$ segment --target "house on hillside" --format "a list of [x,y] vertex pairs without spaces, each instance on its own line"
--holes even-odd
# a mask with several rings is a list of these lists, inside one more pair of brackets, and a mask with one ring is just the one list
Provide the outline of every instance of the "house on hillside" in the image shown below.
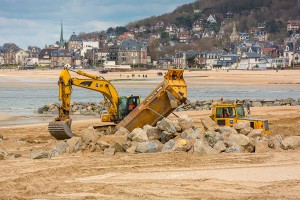
[[46,46],[44,49],[43,48],[39,54],[39,65],[44,66],[50,66],[52,65],[52,61],[51,52],[58,49],[59,48],[50,48]]
[[192,30],[195,32],[199,32],[203,30],[203,26],[202,19],[200,19],[195,21],[194,21],[192,26]]
[[82,39],[78,37],[75,33],[74,31],[73,33],[70,37],[68,43],[68,49],[71,50],[78,49],[82,49],[83,47],[83,43]]
[[19,48],[16,44],[12,43],[4,43],[3,48],[2,46],[3,56],[4,64],[17,64],[16,61],[16,52],[17,52]]
[[147,48],[140,42],[130,39],[132,40],[123,40],[119,47],[118,54],[118,63],[121,64],[127,65],[130,64],[147,64]]
[[190,43],[190,33],[187,31],[183,31],[185,32],[179,32],[178,34],[178,38],[180,43],[186,43],[186,44]]
[[229,69],[237,69],[240,59],[240,56],[236,54],[224,54],[220,56],[220,57],[214,65],[213,68],[218,67],[218,68]]
[[58,49],[51,51],[51,65],[54,67],[59,67],[68,65],[71,66],[73,65],[73,59],[72,52],[70,50],[64,49]]
[[16,53],[15,57],[16,61],[15,59],[15,63],[21,66],[24,66],[26,63],[26,58],[30,57],[29,56],[29,53],[24,50],[19,48],[16,52],[15,55]]
[[257,53],[253,52],[244,52],[241,57],[240,60],[240,62],[237,69],[242,69],[247,70],[258,69],[258,68],[260,61],[261,55]]
[[300,20],[288,20],[287,25],[287,31],[295,31],[300,30]]
[[217,23],[216,17],[213,15],[209,15],[208,19],[207,17],[207,22],[210,23],[215,24],[213,23]]

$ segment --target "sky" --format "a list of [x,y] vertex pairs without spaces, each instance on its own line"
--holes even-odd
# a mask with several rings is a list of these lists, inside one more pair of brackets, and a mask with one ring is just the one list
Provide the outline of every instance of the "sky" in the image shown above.
[[127,23],[153,16],[157,16],[171,12],[177,7],[184,4],[193,2],[196,0],[107,0],[0,0],[0,47],[5,43],[14,43],[24,50],[30,45],[37,46],[43,49],[45,45],[53,44],[60,39],[61,19],[63,24],[63,36],[65,40],[68,40],[73,32],[78,35],[81,32],[89,33],[90,32],[107,30],[108,27],[125,26]]

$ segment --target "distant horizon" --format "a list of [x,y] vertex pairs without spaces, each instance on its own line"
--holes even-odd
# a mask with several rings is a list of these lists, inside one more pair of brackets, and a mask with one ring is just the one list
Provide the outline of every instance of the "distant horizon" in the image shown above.
[[137,0],[117,1],[111,2],[107,0],[102,1],[92,0],[88,1],[78,0],[77,1],[71,0],[62,1],[56,0],[51,1],[27,0],[20,0],[16,1],[6,0],[2,0],[0,10],[0,47],[5,43],[14,43],[21,48],[25,50],[30,46],[35,46],[43,48],[47,45],[53,44],[60,39],[61,19],[63,23],[63,38],[67,41],[73,33],[78,34],[82,32],[89,33],[99,31],[106,31],[109,27],[124,26],[129,23],[153,16],[158,16],[172,11],[181,5],[194,2],[194,0],[163,0],[165,1],[154,0],[147,2],[142,2]]

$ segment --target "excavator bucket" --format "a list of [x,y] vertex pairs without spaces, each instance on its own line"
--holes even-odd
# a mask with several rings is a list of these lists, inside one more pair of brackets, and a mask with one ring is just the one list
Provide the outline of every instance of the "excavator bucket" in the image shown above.
[[74,136],[71,129],[71,119],[70,119],[66,121],[53,121],[49,123],[48,128],[49,133],[58,140],[61,140],[68,139]]

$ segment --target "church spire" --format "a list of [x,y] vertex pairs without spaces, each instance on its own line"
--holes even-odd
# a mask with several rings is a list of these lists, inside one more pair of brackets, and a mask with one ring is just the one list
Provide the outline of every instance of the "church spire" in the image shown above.
[[63,46],[64,48],[65,44],[63,37],[63,28],[62,19],[61,22],[61,29],[60,42],[59,43],[62,48]]

